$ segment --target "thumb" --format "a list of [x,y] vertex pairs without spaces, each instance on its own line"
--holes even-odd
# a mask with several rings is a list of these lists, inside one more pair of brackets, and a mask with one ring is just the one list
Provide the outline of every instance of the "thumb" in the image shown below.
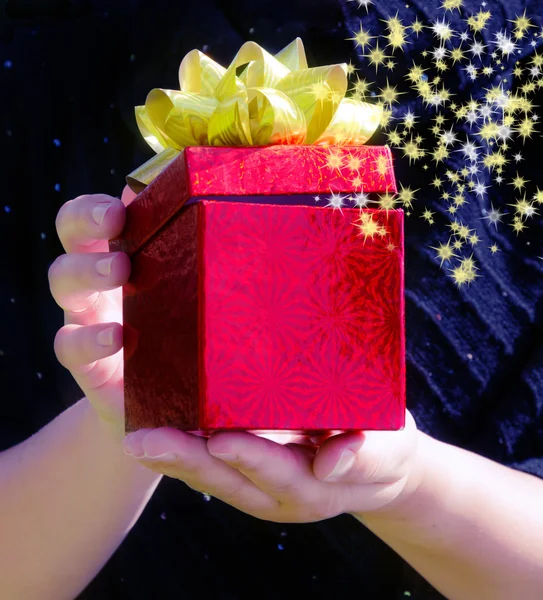
[[313,470],[316,477],[322,481],[360,484],[383,483],[392,483],[404,476],[407,464],[416,450],[416,427],[411,415],[407,412],[405,429],[397,431],[380,431],[352,432],[331,437],[320,447],[313,464]]

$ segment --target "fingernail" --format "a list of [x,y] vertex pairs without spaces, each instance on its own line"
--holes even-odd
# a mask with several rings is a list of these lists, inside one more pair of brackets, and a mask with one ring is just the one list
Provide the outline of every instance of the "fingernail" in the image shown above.
[[145,455],[141,443],[140,436],[135,434],[130,434],[124,438],[123,443],[123,449],[126,454],[135,458],[141,458]]
[[106,276],[110,275],[112,267],[112,263],[115,257],[111,255],[111,257],[104,258],[97,261],[96,265],[96,269],[98,273],[102,276]]
[[107,212],[112,204],[104,203],[102,204],[98,204],[94,206],[91,210],[91,214],[92,218],[97,225],[101,225],[104,219]]
[[341,454],[334,468],[329,475],[325,477],[325,481],[331,481],[336,480],[345,475],[349,471],[353,464],[355,459],[355,453],[350,449],[344,449]]
[[110,327],[100,331],[96,336],[96,340],[99,345],[104,346],[110,346],[113,344],[114,328]]
[[176,454],[172,453],[166,453],[156,456],[150,456],[146,454],[138,458],[143,462],[150,461],[148,462],[170,463],[175,462],[179,462],[179,458]]

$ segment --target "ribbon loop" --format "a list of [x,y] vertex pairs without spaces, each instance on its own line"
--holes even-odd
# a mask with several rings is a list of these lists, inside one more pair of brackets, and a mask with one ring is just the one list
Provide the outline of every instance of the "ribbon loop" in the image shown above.
[[180,90],[153,89],[148,95],[144,106],[136,106],[136,121],[143,138],[158,155],[131,173],[127,180],[132,189],[139,190],[153,180],[186,146],[237,146],[283,144],[365,144],[379,126],[383,108],[345,97],[347,90],[347,66],[340,64],[309,68],[302,40],[297,38],[274,56],[251,40],[243,44],[231,63],[226,69],[198,50],[191,51],[183,58],[179,70]]

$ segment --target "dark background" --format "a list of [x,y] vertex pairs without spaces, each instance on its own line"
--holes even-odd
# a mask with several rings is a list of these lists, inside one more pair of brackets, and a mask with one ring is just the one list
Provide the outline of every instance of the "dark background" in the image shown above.
[[[253,39],[274,53],[299,36],[304,40],[310,66],[352,60],[369,80],[376,77],[357,56],[351,38],[361,16],[376,36],[384,29],[379,19],[393,14],[428,21],[443,17],[439,1],[400,2],[391,0],[367,11],[343,0],[208,0],[190,1],[20,0],[0,3],[0,277],[0,449],[21,442],[81,396],[68,373],[58,365],[51,347],[63,317],[48,293],[47,268],[62,251],[53,226],[61,203],[86,192],[120,195],[125,175],[152,155],[136,128],[133,110],[153,87],[176,88],[178,64],[186,52],[198,47],[226,67],[244,40]],[[459,289],[444,275],[429,246],[448,241],[444,218],[432,229],[419,216],[426,205],[444,216],[428,176],[417,163],[413,167],[397,153],[396,170],[399,181],[419,189],[414,214],[406,222],[406,278],[408,403],[421,429],[442,440],[468,448],[503,463],[543,476],[543,270],[542,219],[538,215],[527,234],[516,237],[508,225],[495,232],[481,224],[485,205],[505,206],[512,201],[508,187],[492,191],[487,201],[474,199],[462,212],[462,219],[484,239],[474,251],[483,275],[475,284]],[[371,599],[440,597],[383,544],[349,516],[311,525],[282,525],[258,521],[191,490],[178,481],[164,480],[137,525],[100,575],[80,597],[85,600],[127,598],[288,598],[306,594],[314,598],[356,596]],[[487,2],[494,16],[492,32],[504,28],[525,9],[542,30],[537,1],[529,2]],[[523,147],[522,171],[532,185],[543,187],[541,171],[541,137],[539,133]],[[447,75],[461,102],[469,99],[474,87],[459,68]],[[409,66],[432,36],[427,32],[405,55]],[[405,68],[388,73],[391,84],[404,78]],[[496,241],[502,250],[493,258],[483,250]],[[461,15],[479,10],[481,4],[469,2]],[[460,14],[448,12],[448,19],[456,27]],[[379,133],[371,143],[385,143]],[[543,93],[533,99],[541,107]],[[518,59],[527,61],[527,50]]]

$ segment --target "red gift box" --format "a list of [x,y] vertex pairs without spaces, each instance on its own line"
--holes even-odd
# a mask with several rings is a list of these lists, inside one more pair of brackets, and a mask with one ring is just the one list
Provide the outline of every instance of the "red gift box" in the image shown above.
[[206,434],[218,430],[288,430],[310,432],[337,430],[392,430],[404,427],[405,385],[403,271],[403,211],[330,207],[330,194],[396,192],[391,153],[387,147],[270,146],[233,148],[189,147],[128,205],[124,234],[110,243],[112,251],[126,251],[132,258],[132,274],[124,290],[124,361],[126,430],[165,426]]

